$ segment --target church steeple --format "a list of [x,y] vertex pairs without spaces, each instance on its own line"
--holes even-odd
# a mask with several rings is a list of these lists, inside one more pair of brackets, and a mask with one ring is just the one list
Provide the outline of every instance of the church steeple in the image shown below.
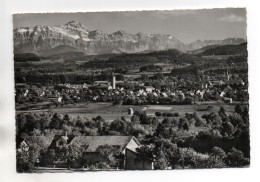
[[226,71],[226,77],[228,81],[229,79],[229,74],[228,67]]

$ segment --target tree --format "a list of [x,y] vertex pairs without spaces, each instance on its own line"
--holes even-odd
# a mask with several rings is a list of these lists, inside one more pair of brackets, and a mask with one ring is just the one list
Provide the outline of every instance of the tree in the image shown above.
[[36,116],[32,113],[28,113],[27,115],[26,113],[25,119],[26,117],[26,122],[24,127],[25,131],[29,133],[30,132],[32,132],[35,128],[39,129],[40,127],[39,122],[37,120]]
[[158,124],[159,123],[157,118],[152,118],[152,125],[156,127]]
[[196,164],[196,159],[194,155],[196,153],[193,148],[182,148],[180,151],[180,161],[182,169],[184,169],[186,167],[190,168],[191,167],[197,167]]
[[48,146],[49,146],[52,139],[52,137],[33,136],[31,137],[27,137],[26,142],[26,147],[22,147],[25,145],[22,145],[18,148],[17,153],[17,171],[20,172],[33,172],[31,171],[35,168],[33,167],[39,158],[40,162],[43,160],[42,155],[46,150]]
[[29,151],[25,148],[21,146],[17,151],[16,156],[16,166],[17,172],[32,172],[34,167],[33,163],[30,159],[30,155]]
[[195,126],[198,127],[205,126],[206,125],[206,121],[199,116],[197,112],[194,112],[193,117],[195,120]]
[[184,123],[183,128],[185,130],[189,131],[189,127],[187,123]]
[[226,164],[230,167],[241,167],[248,166],[250,162],[249,159],[244,156],[243,152],[234,148],[232,148],[230,152],[228,152],[226,159]]
[[128,131],[131,135],[138,137],[141,135],[148,135],[149,133],[142,125],[138,124],[133,124],[135,125],[131,124],[130,126],[130,130],[129,128]]
[[150,79],[149,78],[148,75],[144,74],[142,74],[140,78],[142,81],[146,81]]
[[156,136],[160,138],[169,138],[170,137],[169,134],[168,130],[164,124],[160,123],[156,126],[158,127],[155,129],[154,136]]
[[225,108],[222,106],[221,106],[219,111],[219,115],[222,119],[227,118],[227,116]]
[[61,129],[62,125],[62,121],[60,117],[57,113],[55,113],[52,118],[50,123],[49,126],[50,129]]
[[202,118],[206,119],[208,125],[209,124],[212,126],[210,127],[217,128],[221,127],[222,123],[222,120],[218,114],[219,113],[213,112],[212,113],[203,115]]
[[200,131],[197,136],[196,136],[198,140],[211,141],[212,141],[213,137],[212,133],[208,131]]
[[166,157],[166,156],[162,150],[161,150],[156,154],[155,165],[154,163],[155,169],[166,169],[168,166],[168,161]]
[[105,162],[100,162],[98,163],[97,163],[95,167],[98,169],[104,170],[112,168]]
[[75,161],[75,160],[80,162],[82,165],[82,166],[84,165],[83,161],[84,163],[83,153],[84,155],[85,147],[80,143],[72,143],[71,146],[70,144],[66,150],[68,151],[67,159],[67,163],[69,170],[70,168],[70,163],[71,161]]
[[124,157],[125,156],[121,153],[122,149],[121,146],[102,145],[97,148],[97,152],[105,159],[106,163],[110,165],[110,166],[113,165],[118,165],[118,160],[122,160]]
[[38,131],[41,127],[39,120],[34,116],[36,115],[29,113],[31,114],[26,115],[27,121],[25,125],[25,130],[29,133],[33,131],[34,129],[38,129]]
[[231,124],[233,123],[228,122],[224,122],[223,121],[222,126],[220,129],[221,135],[225,137],[232,137],[235,131],[235,129],[233,125]]
[[78,116],[76,120],[75,126],[81,128],[81,129],[84,128],[85,125],[84,124],[81,117]]
[[24,113],[19,113],[16,117],[16,124],[18,131],[17,130],[18,133],[23,130],[25,129],[26,119],[26,117]]
[[157,165],[160,169],[165,168],[166,164],[168,168],[168,166],[171,166],[173,169],[178,167],[180,164],[181,154],[179,149],[176,144],[174,144],[168,140],[166,139],[157,139],[155,142],[155,155],[156,157],[155,166]]
[[248,107],[244,107],[243,114],[242,112],[242,117],[245,123],[248,125],[249,119],[249,114]]
[[185,118],[180,118],[178,126],[179,129],[183,129],[188,131],[189,129],[188,120]]
[[125,134],[126,132],[127,127],[127,123],[121,120],[117,119],[113,121],[110,125],[110,130],[112,130],[120,132],[121,134]]
[[161,117],[162,116],[161,112],[155,112],[156,117]]
[[131,122],[135,124],[140,124],[139,117],[135,115],[134,114],[131,118]]
[[230,114],[229,117],[230,121],[234,127],[240,128],[244,126],[244,122],[241,116],[242,115],[240,115],[237,113],[232,113],[234,114]]
[[164,76],[162,72],[159,72],[155,74],[155,79],[160,80],[164,80]]
[[210,167],[213,168],[221,168],[226,167],[225,163],[224,161],[226,157],[226,153],[220,148],[219,147],[215,147],[212,149],[212,153],[210,155],[210,159],[209,159],[211,163]]
[[96,121],[100,122],[104,122],[105,121],[101,116],[97,116],[96,119]]
[[70,122],[70,118],[68,114],[66,113],[63,118],[63,121],[65,125],[68,125]]
[[240,105],[236,105],[235,110],[235,112],[239,114],[240,115],[244,114],[243,113],[243,111]]
[[148,117],[146,112],[144,111],[135,111],[133,115],[136,115],[139,119],[141,124],[149,124],[149,120],[148,122],[149,117]]
[[143,167],[144,169],[144,165],[145,161],[154,161],[155,157],[154,152],[154,148],[155,146],[151,144],[149,145],[144,145],[136,149],[136,153],[138,158],[136,159],[140,161],[140,159],[143,163]]

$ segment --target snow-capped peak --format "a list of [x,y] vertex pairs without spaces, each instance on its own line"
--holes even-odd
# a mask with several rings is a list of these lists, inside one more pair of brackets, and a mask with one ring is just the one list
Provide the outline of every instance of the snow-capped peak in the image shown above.
[[64,25],[70,26],[76,28],[84,27],[85,29],[85,26],[81,24],[81,22],[73,20],[71,21],[70,21]]

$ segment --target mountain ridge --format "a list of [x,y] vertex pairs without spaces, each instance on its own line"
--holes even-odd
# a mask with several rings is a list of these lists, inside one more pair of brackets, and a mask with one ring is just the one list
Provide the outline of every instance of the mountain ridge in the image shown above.
[[33,53],[41,56],[52,55],[47,51],[53,49],[58,46],[66,46],[75,47],[71,49],[80,50],[89,55],[93,55],[105,53],[121,53],[119,52],[133,53],[147,51],[154,51],[170,49],[177,49],[183,52],[199,49],[206,46],[217,44],[221,45],[228,44],[237,44],[245,42],[245,40],[241,38],[229,38],[222,40],[206,40],[204,41],[198,40],[188,44],[183,43],[172,35],[168,34],[147,34],[139,32],[135,34],[127,33],[126,31],[120,30],[114,32],[110,34],[105,33],[100,30],[89,30],[86,26],[79,22],[74,20],[62,25],[49,26],[43,25],[37,25],[33,27],[22,27],[14,29],[14,50],[20,53]]

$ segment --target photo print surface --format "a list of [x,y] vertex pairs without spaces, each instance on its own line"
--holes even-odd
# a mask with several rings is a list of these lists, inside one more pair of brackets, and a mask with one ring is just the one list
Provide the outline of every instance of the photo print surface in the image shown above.
[[29,13],[13,15],[13,31],[15,87],[16,133],[16,165],[18,173],[76,172],[80,171],[163,170],[208,168],[227,168],[248,167],[250,163],[248,77],[246,22],[246,8],[225,8],[219,9],[149,11],[93,12],[67,13]]

